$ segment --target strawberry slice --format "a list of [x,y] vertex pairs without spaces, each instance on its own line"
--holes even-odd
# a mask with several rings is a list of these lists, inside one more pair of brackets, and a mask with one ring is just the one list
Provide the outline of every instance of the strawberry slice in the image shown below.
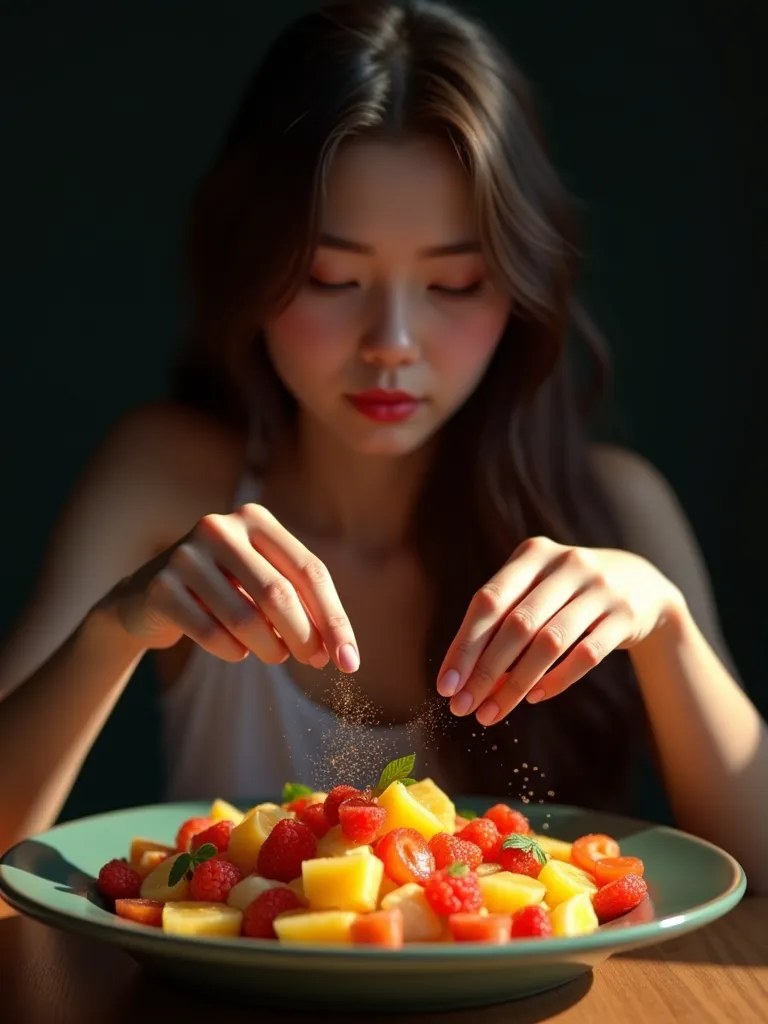
[[412,883],[424,884],[435,871],[435,858],[423,836],[413,828],[398,828],[388,832],[377,841],[374,854],[383,862],[385,874],[393,881],[401,885]]

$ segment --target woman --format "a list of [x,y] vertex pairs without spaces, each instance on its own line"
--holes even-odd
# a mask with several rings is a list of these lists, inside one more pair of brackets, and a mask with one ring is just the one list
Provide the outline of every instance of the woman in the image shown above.
[[[515,767],[544,772],[559,800],[626,810],[635,756],[646,742],[656,754],[679,825],[725,845],[743,861],[754,886],[768,885],[768,836],[758,792],[768,781],[766,726],[737,683],[718,627],[704,565],[675,497],[655,469],[627,451],[589,445],[567,341],[572,327],[600,367],[599,342],[574,297],[579,245],[570,203],[546,156],[524,80],[483,27],[438,3],[336,4],[302,18],[275,43],[257,71],[191,210],[188,244],[191,324],[173,404],[140,408],[116,424],[78,483],[56,529],[34,598],[7,643],[1,666],[0,770],[4,807],[0,847],[49,825],[57,815],[87,752],[143,654],[155,652],[163,693],[171,795],[245,796],[322,770],[346,783],[379,766],[384,746],[416,748],[431,772],[452,788],[526,795]],[[330,705],[342,705],[334,748]]]

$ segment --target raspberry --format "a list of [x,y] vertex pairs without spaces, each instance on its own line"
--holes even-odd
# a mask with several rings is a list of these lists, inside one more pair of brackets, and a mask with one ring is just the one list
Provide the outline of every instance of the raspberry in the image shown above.
[[216,847],[217,853],[224,853],[228,849],[230,840],[231,833],[234,827],[234,823],[228,820],[222,820],[202,831],[195,833],[190,842],[190,849],[194,852],[203,845],[209,843]]
[[641,876],[634,874],[627,874],[605,885],[593,895],[593,907],[600,923],[604,923],[620,916],[632,910],[642,902],[647,893],[647,884]]
[[98,874],[97,886],[101,894],[111,900],[139,898],[141,879],[137,872],[124,860],[114,859],[103,866]]
[[473,870],[477,868],[483,861],[483,852],[476,844],[458,838],[448,833],[438,833],[429,841],[429,847],[435,858],[436,869],[441,869],[449,866],[453,863],[463,863]]
[[242,880],[242,874],[238,868],[230,862],[217,857],[213,857],[195,867],[190,886],[190,899],[195,901],[208,902],[226,902],[228,896],[231,889]]
[[511,932],[512,938],[547,937],[551,936],[553,932],[550,916],[546,908],[535,905],[528,905],[517,910],[512,916],[512,923]]
[[286,811],[292,812],[298,815],[303,810],[308,806],[315,802],[312,796],[303,796],[289,803],[285,807]]
[[492,860],[492,856],[497,850],[500,836],[499,832],[493,821],[487,818],[478,818],[469,822],[460,832],[456,833],[456,838],[473,843],[480,848],[486,861]]
[[455,864],[447,868],[434,872],[424,886],[425,897],[434,911],[441,916],[448,916],[459,913],[474,913],[480,910],[483,901],[478,876],[462,864]]
[[323,804],[315,802],[307,805],[298,812],[298,820],[307,825],[311,830],[317,839],[321,839],[330,830],[331,826],[326,815]]
[[362,796],[361,791],[354,787],[345,785],[335,787],[331,790],[326,798],[323,806],[328,820],[332,826],[339,824],[339,806],[345,800],[354,797],[358,797]]
[[502,849],[502,844],[506,837],[502,837],[498,849],[493,858],[495,862],[500,864],[503,870],[518,874],[526,875],[532,878],[538,878],[543,866],[532,853],[521,849],[512,848]]
[[503,835],[515,833],[525,835],[531,833],[530,824],[527,818],[520,812],[504,804],[499,803],[487,810],[483,817],[494,822],[499,832]]
[[300,900],[294,891],[288,888],[276,887],[262,893],[247,906],[243,914],[242,927],[242,935],[251,938],[276,939],[276,935],[273,925],[275,918],[284,912],[295,909],[301,906]]
[[353,797],[342,802],[338,807],[339,818],[342,832],[349,840],[362,844],[369,844],[376,838],[386,820],[387,812],[376,803],[361,797]]
[[304,823],[291,819],[281,819],[276,824],[259,851],[257,866],[257,873],[263,877],[288,883],[301,875],[303,861],[315,858],[317,850],[317,839],[309,827]]
[[193,817],[185,821],[179,829],[176,839],[176,848],[178,851],[189,852],[189,848],[191,840],[197,833],[212,826],[213,822],[207,817]]

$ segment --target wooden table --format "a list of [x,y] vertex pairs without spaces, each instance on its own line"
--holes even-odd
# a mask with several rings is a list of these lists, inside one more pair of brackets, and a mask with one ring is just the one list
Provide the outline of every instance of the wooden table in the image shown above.
[[[398,1017],[399,1024],[531,1024],[555,1020],[561,1024],[728,1024],[766,1024],[768,1020],[768,897],[748,898],[723,919],[691,935],[661,945],[612,958],[593,973],[550,993],[494,1008]],[[187,1024],[319,1024],[336,1024],[359,1019],[362,1024],[392,1024],[394,1018],[374,1014],[359,1017],[234,1008],[149,981],[127,955],[114,948],[60,932],[6,911],[4,918],[0,906],[0,1021],[7,1024],[150,1024],[182,1020]]]

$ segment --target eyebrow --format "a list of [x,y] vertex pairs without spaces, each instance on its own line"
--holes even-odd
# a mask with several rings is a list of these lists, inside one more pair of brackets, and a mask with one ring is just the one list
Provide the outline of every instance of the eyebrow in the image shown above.
[[[418,256],[424,259],[466,254],[477,253],[481,251],[481,245],[479,241],[468,239],[442,245],[428,247],[419,251]],[[318,239],[319,246],[364,255],[372,255],[375,251],[373,247],[355,241],[323,232]]]

